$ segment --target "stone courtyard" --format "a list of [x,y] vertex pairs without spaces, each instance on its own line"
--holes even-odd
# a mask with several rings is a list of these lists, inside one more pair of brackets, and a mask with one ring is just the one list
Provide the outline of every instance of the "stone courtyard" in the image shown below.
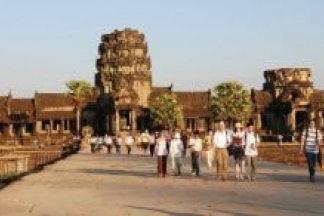
[[120,215],[216,215],[235,215],[239,216],[252,215],[324,215],[324,209],[323,203],[324,197],[324,177],[323,172],[318,172],[317,183],[308,183],[306,167],[299,167],[266,162],[259,162],[259,176],[257,182],[235,182],[233,164],[231,164],[230,179],[226,182],[215,181],[214,169],[206,169],[205,160],[202,160],[202,177],[198,178],[190,175],[190,159],[187,155],[182,177],[177,177],[170,175],[164,179],[156,178],[156,159],[135,151],[132,156],[122,155],[91,154],[85,151],[46,167],[40,172],[27,175],[5,187],[0,192],[0,215],[10,216],[20,215],[57,216]]

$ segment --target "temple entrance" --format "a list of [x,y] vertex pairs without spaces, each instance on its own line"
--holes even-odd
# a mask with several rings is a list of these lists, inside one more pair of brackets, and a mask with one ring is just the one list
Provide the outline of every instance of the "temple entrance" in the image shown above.
[[131,128],[131,110],[127,109],[128,110],[120,110],[119,112],[120,120],[119,124],[120,128],[121,131],[130,130]]
[[305,111],[296,111],[296,127],[295,127],[297,132],[301,132],[306,126],[309,118],[308,112],[304,110]]

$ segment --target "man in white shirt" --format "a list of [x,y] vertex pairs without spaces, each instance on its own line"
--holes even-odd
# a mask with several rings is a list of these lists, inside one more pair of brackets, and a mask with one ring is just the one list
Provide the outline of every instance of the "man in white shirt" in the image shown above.
[[181,136],[179,132],[177,132],[174,134],[174,138],[171,140],[170,145],[170,153],[171,159],[175,164],[175,175],[181,175],[181,169],[183,153],[184,149],[183,142],[181,139]]
[[192,175],[199,176],[200,176],[200,164],[199,164],[202,148],[202,140],[199,136],[199,132],[197,131],[195,131],[194,136],[191,140],[190,138],[189,146],[187,146],[191,148],[192,170]]
[[220,121],[218,125],[219,126],[219,130],[217,130],[214,134],[213,139],[213,143],[215,150],[216,171],[216,175],[217,179],[220,179],[224,181],[227,179],[227,175],[228,163],[229,157],[227,147],[230,145],[231,141],[231,137],[229,133],[227,133],[226,128],[224,121]]

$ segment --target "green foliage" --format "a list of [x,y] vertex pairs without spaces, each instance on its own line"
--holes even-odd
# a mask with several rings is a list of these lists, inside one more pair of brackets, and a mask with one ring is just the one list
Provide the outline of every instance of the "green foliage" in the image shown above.
[[183,126],[183,115],[181,107],[178,105],[177,98],[175,94],[171,93],[172,94],[164,94],[157,97],[150,107],[151,118],[152,118],[154,126],[158,127],[161,126],[164,128],[167,128],[173,130],[176,126],[180,128],[184,127]]
[[212,94],[211,109],[213,117],[217,119],[221,119],[228,120],[226,119],[235,120],[242,120],[247,118],[250,116],[252,104],[249,90],[244,89],[243,85],[239,84],[240,83],[233,81],[235,82],[228,82],[222,83],[214,87]]
[[91,96],[92,92],[92,88],[90,83],[84,80],[71,80],[66,83],[67,90],[68,88],[68,93],[71,95],[78,105],[80,105],[82,101],[86,99],[87,97]]

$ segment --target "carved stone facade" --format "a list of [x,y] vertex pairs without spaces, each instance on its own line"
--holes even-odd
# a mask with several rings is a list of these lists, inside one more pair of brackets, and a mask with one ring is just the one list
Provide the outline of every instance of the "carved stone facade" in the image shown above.
[[144,35],[136,30],[125,28],[127,29],[121,31],[117,30],[109,34],[104,34],[101,38],[101,42],[98,49],[100,57],[97,61],[96,65],[98,72],[96,75],[96,85],[100,90],[101,95],[109,95],[113,98],[115,111],[107,114],[107,131],[112,131],[129,130],[136,131],[138,123],[137,120],[138,115],[142,114],[141,109],[148,107],[148,98],[151,92],[152,84],[151,61],[148,52],[147,44]]
[[323,127],[323,121],[322,106],[318,103],[324,96],[324,92],[313,88],[313,84],[310,69],[306,68],[282,68],[280,69],[264,71],[265,82],[261,91],[252,89],[252,99],[254,103],[254,110],[255,112],[254,119],[258,129],[266,131],[269,134],[293,134],[303,129],[310,118],[315,118],[319,127]]

